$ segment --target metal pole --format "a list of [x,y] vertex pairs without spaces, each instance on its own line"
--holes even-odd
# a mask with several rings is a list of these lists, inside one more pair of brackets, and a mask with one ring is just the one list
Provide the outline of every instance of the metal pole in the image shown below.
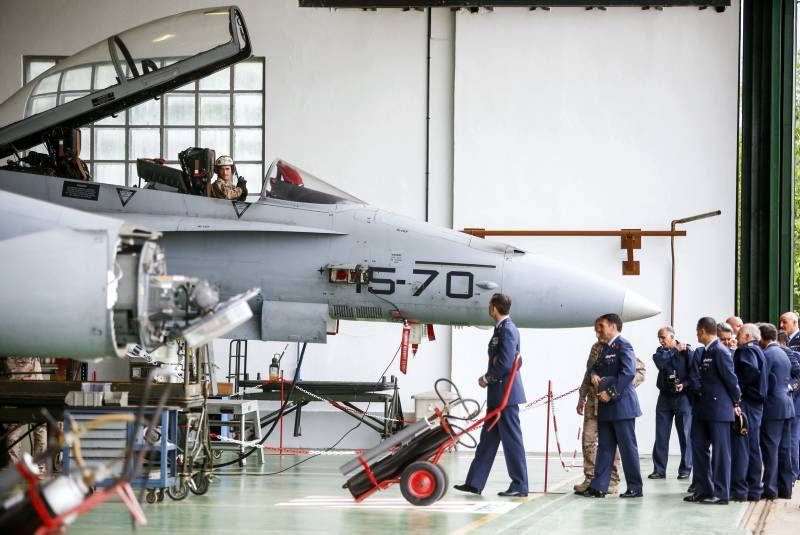
[[552,389],[551,380],[548,380],[547,405],[547,424],[546,435],[545,458],[544,494],[547,494],[548,477],[549,455],[549,443],[550,423],[551,409],[552,393]]
[[[279,455],[282,456],[283,452],[283,411],[280,412],[279,447]],[[284,380],[283,369],[280,372],[280,407],[283,407],[284,403]]]

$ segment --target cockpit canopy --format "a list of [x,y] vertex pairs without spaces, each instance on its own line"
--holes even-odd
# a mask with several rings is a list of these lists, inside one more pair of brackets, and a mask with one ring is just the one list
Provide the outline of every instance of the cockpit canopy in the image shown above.
[[[113,114],[216,71],[249,56],[251,48],[243,17],[238,8],[232,6],[191,11],[156,20],[112,36],[61,61],[25,85],[0,106],[0,157],[40,144],[42,134],[59,127],[77,128]],[[152,58],[184,58],[161,68]]]
[[272,163],[265,177],[260,199],[272,198],[296,202],[323,204],[355,203],[364,204],[364,202],[342,190],[282,159],[276,159]]

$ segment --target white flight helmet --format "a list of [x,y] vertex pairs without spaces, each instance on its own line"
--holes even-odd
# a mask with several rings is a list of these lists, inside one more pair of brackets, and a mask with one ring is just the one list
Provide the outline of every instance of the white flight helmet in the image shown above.
[[235,165],[233,159],[228,155],[221,155],[216,159],[215,164],[215,172],[219,173],[219,168],[222,166],[231,166],[233,174],[235,171]]

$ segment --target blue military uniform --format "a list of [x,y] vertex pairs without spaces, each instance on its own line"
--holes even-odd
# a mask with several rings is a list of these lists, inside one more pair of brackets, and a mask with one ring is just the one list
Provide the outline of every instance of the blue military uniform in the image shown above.
[[795,372],[798,376],[797,381],[793,383],[793,396],[795,408],[795,418],[793,419],[791,432],[792,442],[792,461],[793,475],[795,480],[800,480],[800,331],[796,331],[790,338],[787,345],[790,350],[794,352],[794,357],[798,364],[798,369],[793,368],[793,380],[795,377]]
[[[694,395],[692,428],[693,482],[695,495],[705,498],[715,497],[724,502],[729,501],[731,470],[731,423],[734,419],[734,404],[740,402],[740,392],[729,350],[716,338],[706,349],[702,347],[695,350],[692,361],[692,373],[690,383]],[[713,459],[709,450],[713,447]]]
[[[480,491],[484,488],[499,446],[502,442],[508,472],[511,479],[509,491],[528,492],[527,466],[519,417],[519,405],[526,402],[521,376],[517,373],[509,395],[506,408],[502,412],[498,423],[490,430],[488,424],[482,427],[479,444],[467,475],[466,484]],[[500,406],[515,359],[520,350],[520,339],[519,332],[510,317],[504,319],[497,324],[488,348],[489,365],[486,375],[487,387],[487,412]]]
[[591,371],[602,379],[597,388],[598,393],[606,391],[612,399],[606,403],[600,402],[598,406],[598,450],[596,460],[595,476],[590,485],[596,492],[607,493],[616,450],[619,448],[623,469],[629,492],[642,493],[642,480],[635,431],[635,418],[642,414],[632,381],[635,375],[636,361],[632,345],[621,336],[617,336],[603,349]]
[[791,380],[791,362],[786,354],[777,343],[773,342],[764,349],[768,383],[768,389],[765,401],[761,432],[761,445],[764,463],[763,484],[763,497],[770,499],[777,497],[791,499],[793,481],[791,461],[791,425],[795,415],[794,404],[789,395],[789,384]]
[[747,500],[756,501],[760,499],[762,494],[762,454],[760,444],[760,432],[764,401],[767,394],[767,374],[764,355],[755,340],[738,347],[733,356],[734,369],[737,377],[742,397],[740,407],[747,419],[748,436],[744,436],[734,433],[731,441],[732,458],[731,497],[735,500]]
[[[670,436],[674,417],[681,453],[681,460],[678,471],[680,475],[689,475],[692,469],[692,461],[690,441],[691,419],[691,406],[687,395],[690,369],[691,349],[680,351],[676,348],[666,349],[660,346],[653,356],[653,360],[659,371],[656,383],[659,393],[656,408],[656,434],[653,452],[654,473],[665,475],[668,457]],[[683,390],[679,393],[675,389],[677,384],[683,385]]]

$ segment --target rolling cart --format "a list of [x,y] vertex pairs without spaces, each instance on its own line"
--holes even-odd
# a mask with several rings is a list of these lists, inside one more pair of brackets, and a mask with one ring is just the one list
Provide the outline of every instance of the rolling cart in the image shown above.
[[[150,504],[163,501],[164,497],[175,484],[178,476],[177,425],[178,409],[168,407],[161,412],[159,424],[156,429],[146,429],[136,440],[136,452],[146,448],[143,466],[140,475],[130,482],[132,487],[145,487],[148,491],[144,499]],[[87,463],[102,463],[115,465],[114,474],[118,475],[122,472],[125,450],[131,436],[135,432],[133,422],[109,422],[90,431],[81,439],[81,455]],[[124,408],[76,408],[64,410],[65,422],[69,421],[70,417],[81,424],[94,419],[101,415],[114,413],[135,414],[138,409],[134,407]],[[73,458],[73,451],[68,447],[63,450],[63,471],[68,474]],[[95,487],[107,487],[115,483],[113,477],[95,483]],[[145,409],[144,418],[147,423],[151,417],[155,408]]]
[[446,405],[443,410],[435,409],[434,414],[422,419],[385,440],[375,447],[357,456],[339,468],[343,475],[352,474],[343,487],[348,489],[357,502],[362,501],[378,490],[384,490],[399,483],[402,495],[411,505],[422,506],[431,505],[443,497],[449,485],[447,473],[438,463],[444,453],[454,448],[465,434],[488,424],[490,429],[496,424],[506,406],[515,377],[521,362],[518,355],[512,367],[501,404],[481,418],[476,420],[464,429],[456,428],[448,415],[449,408],[465,403],[460,398]]

